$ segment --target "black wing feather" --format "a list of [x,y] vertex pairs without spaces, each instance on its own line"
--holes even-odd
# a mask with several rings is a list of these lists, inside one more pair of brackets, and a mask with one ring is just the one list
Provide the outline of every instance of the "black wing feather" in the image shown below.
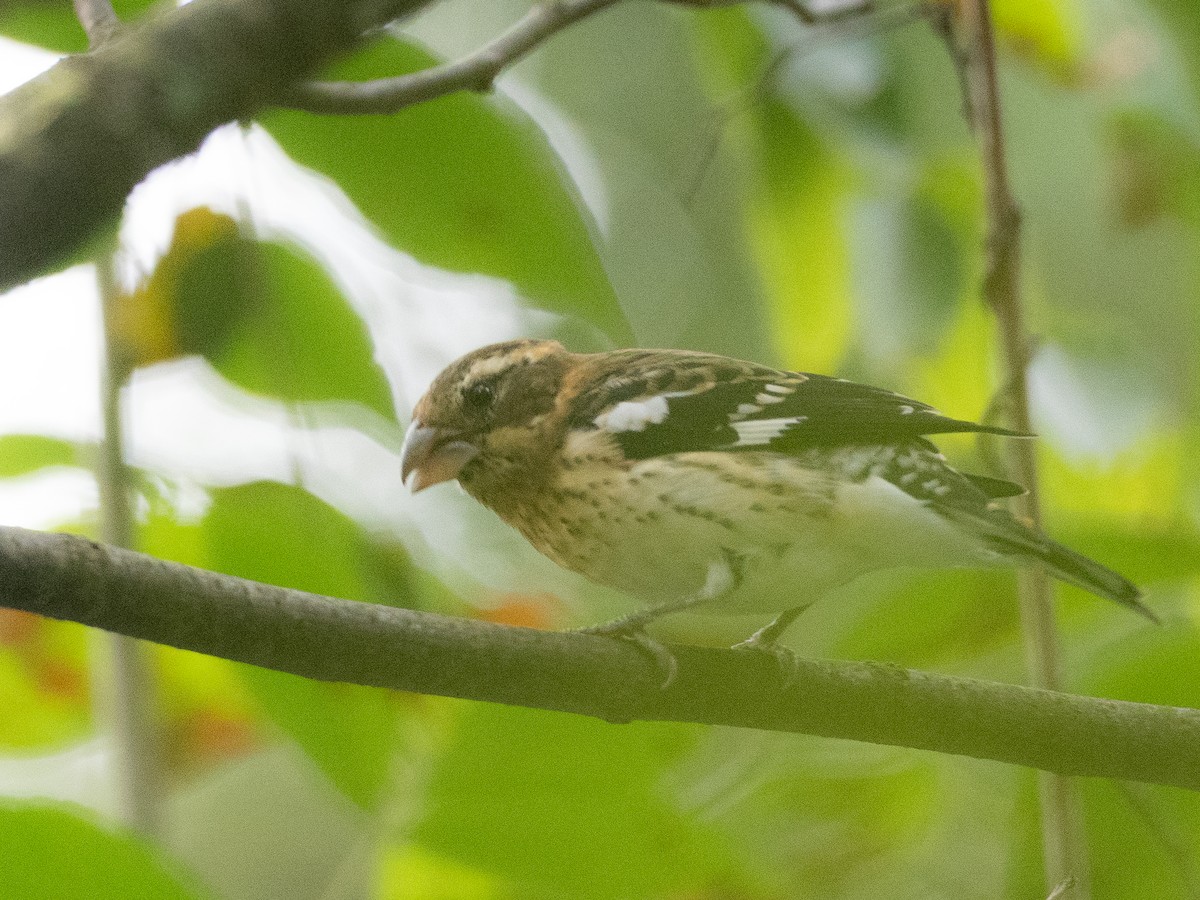
[[[924,435],[958,432],[981,432],[1012,436],[1019,435],[1011,430],[944,417],[928,405],[886,390],[826,376],[760,370],[753,378],[742,372],[738,378],[711,383],[684,395],[667,397],[668,414],[662,422],[614,435],[628,458],[643,459],[672,453],[707,450],[743,451],[760,449],[796,455],[812,448],[847,445],[906,443]],[[778,434],[748,443],[739,432],[739,423],[780,422]],[[767,385],[787,387],[790,393],[767,392]],[[759,402],[766,395],[772,402]]]

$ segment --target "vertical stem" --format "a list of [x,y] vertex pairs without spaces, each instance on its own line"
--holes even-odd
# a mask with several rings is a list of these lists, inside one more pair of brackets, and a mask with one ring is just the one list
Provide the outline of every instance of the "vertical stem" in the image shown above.
[[120,29],[120,23],[114,11],[111,0],[72,0],[76,15],[88,38],[91,49],[95,49],[110,39]]
[[[155,707],[155,683],[148,647],[139,641],[122,635],[102,633],[108,670],[103,710],[111,725],[114,743],[114,769],[118,795],[119,814],[124,822],[150,839],[161,837],[160,783],[161,776],[159,732]],[[104,353],[100,380],[103,430],[97,476],[100,497],[101,539],[109,544],[134,550],[135,525],[131,499],[129,471],[125,464],[124,439],[125,429],[122,387],[131,371],[112,326],[113,306],[118,293],[111,255],[105,254],[97,263],[97,278],[104,324]]]
[[[964,0],[960,7],[964,36],[963,57],[968,105],[979,140],[985,192],[986,228],[986,253],[983,297],[996,316],[1014,429],[1031,432],[1027,370],[1030,360],[1030,341],[1025,322],[1020,288],[1020,213],[1013,196],[1007,170],[994,37],[989,0]],[[1048,890],[1080,900],[1090,896],[1089,870],[1082,809],[1074,781],[1062,776],[1044,773],[1039,775],[1045,872]],[[1060,690],[1062,682],[1052,589],[1049,577],[1038,568],[1021,571],[1018,581],[1026,660],[1032,682],[1035,687]],[[1018,509],[1038,529],[1042,523],[1038,471],[1032,442],[1014,440],[1010,445],[1010,458],[1015,477],[1029,489]]]

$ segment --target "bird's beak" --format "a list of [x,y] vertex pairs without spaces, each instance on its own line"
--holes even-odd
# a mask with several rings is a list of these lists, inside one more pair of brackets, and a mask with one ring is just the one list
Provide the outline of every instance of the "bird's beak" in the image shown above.
[[479,453],[479,448],[468,442],[456,439],[455,434],[421,424],[418,420],[414,420],[407,431],[401,451],[401,479],[407,484],[411,475],[410,488],[414,494],[442,482],[456,478],[464,466]]

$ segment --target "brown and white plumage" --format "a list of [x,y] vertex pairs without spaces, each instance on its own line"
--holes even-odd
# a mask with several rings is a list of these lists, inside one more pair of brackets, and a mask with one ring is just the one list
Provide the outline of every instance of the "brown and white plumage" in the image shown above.
[[888,391],[829,377],[790,372],[711,354],[666,350],[627,350],[577,355],[550,341],[521,340],[481,348],[448,366],[417,405],[403,453],[403,474],[415,491],[452,478],[560,565],[655,605],[696,605],[715,613],[782,613],[868,571],[896,566],[1040,565],[1053,575],[1153,618],[1130,581],[1019,522],[994,501],[1022,490],[1009,482],[961,473],[950,467],[926,436],[952,432],[1013,432],[944,417],[930,407]]

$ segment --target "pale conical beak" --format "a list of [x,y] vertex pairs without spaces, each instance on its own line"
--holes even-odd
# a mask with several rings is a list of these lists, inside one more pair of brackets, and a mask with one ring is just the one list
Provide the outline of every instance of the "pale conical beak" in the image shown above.
[[422,424],[414,419],[407,431],[401,451],[401,470],[402,480],[409,485],[412,492],[416,493],[434,485],[456,478],[464,466],[479,453],[479,448],[468,442],[454,439],[454,435]]

